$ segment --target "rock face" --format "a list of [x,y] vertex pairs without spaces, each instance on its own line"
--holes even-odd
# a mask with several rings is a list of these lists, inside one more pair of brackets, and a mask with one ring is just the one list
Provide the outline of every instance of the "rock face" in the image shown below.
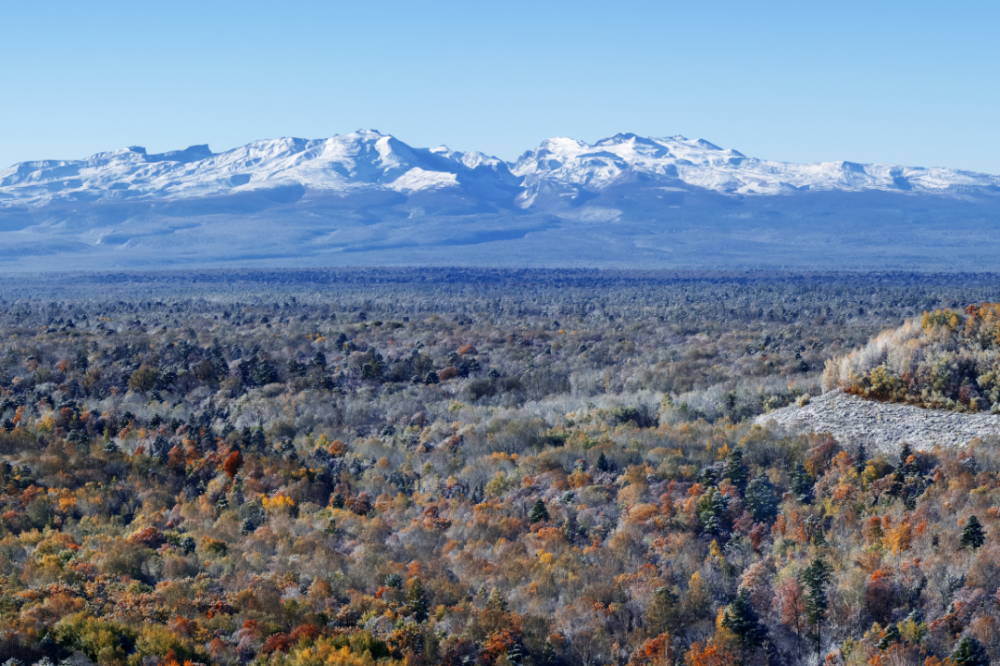
[[813,399],[803,407],[792,405],[758,417],[754,422],[763,426],[776,425],[792,433],[830,433],[843,444],[854,446],[862,444],[872,450],[893,451],[903,442],[907,442],[915,449],[931,449],[936,446],[949,447],[965,446],[973,439],[1000,434],[1000,415],[981,413],[974,414],[924,409],[915,406],[870,401],[835,390]]

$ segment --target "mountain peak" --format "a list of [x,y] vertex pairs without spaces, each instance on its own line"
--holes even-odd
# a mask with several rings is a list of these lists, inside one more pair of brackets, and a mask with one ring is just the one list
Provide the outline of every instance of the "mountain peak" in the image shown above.
[[[210,158],[214,155],[207,144],[193,145],[183,150],[170,151],[163,153],[151,155],[146,155],[147,162],[166,162],[170,161],[182,163],[187,163],[199,161]],[[145,149],[141,149],[145,155]]]
[[598,142],[598,145],[604,143],[620,143],[634,140],[638,138],[634,133],[619,133],[615,135]]
[[716,145],[702,139],[696,139],[695,144],[708,150],[721,151],[722,149]]
[[391,137],[391,135],[381,133],[381,132],[376,129],[359,129],[347,136],[356,136],[360,138],[371,140],[377,140],[384,138]]

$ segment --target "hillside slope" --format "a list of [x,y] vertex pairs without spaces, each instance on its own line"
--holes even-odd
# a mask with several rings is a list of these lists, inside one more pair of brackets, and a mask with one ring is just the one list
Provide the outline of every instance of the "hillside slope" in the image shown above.
[[969,305],[964,311],[947,309],[925,312],[919,320],[911,319],[898,328],[884,332],[847,356],[827,361],[824,373],[824,387],[830,389],[839,387],[850,393],[874,400],[906,403],[963,412],[991,411],[1000,414],[1000,303]]

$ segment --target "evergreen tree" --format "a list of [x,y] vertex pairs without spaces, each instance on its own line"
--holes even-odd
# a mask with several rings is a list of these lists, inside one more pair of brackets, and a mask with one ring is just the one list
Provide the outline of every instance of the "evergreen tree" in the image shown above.
[[612,467],[610,462],[605,455],[603,451],[599,455],[596,465],[599,471],[604,472],[608,472],[612,471]]
[[724,524],[725,513],[728,507],[728,498],[716,489],[712,488],[699,499],[697,507],[697,512],[705,533],[716,535],[720,534],[727,528]]
[[908,443],[904,442],[901,445],[900,450],[898,467],[906,467],[909,457],[913,454],[912,447]]
[[745,662],[747,654],[755,648],[763,646],[766,636],[766,627],[762,625],[750,601],[749,590],[742,586],[738,592],[736,598],[725,611],[721,625],[734,634],[740,646],[741,662]]
[[970,548],[975,551],[985,543],[985,533],[980,523],[975,515],[970,515],[966,521],[962,530],[961,543],[963,548]]
[[743,462],[743,454],[741,449],[737,448],[730,453],[723,475],[733,483],[742,495],[745,491],[747,485],[748,475],[748,471]]
[[859,445],[854,462],[854,468],[859,475],[862,474],[867,465],[868,455],[866,448],[863,443]]
[[903,493],[905,478],[902,466],[897,466],[892,474],[892,483],[888,490],[889,495],[893,497],[897,497]]
[[895,624],[890,624],[876,646],[883,651],[887,649],[893,644],[899,642],[901,639],[901,634],[897,625]]
[[514,666],[519,666],[523,660],[523,650],[520,640],[515,640],[514,644],[510,647],[506,653],[507,661]]
[[529,514],[530,521],[533,523],[541,522],[549,520],[549,514],[545,504],[542,499],[539,498],[536,502]]
[[748,485],[745,494],[745,505],[747,510],[756,522],[771,522],[776,518],[778,511],[778,498],[773,486],[762,470]]
[[972,636],[966,635],[960,640],[951,656],[951,660],[954,666],[989,666],[990,660],[988,653],[982,643]]
[[831,575],[831,567],[819,556],[814,559],[801,575],[801,581],[806,588],[805,603],[807,618],[815,633],[817,653],[821,650],[821,625],[826,613],[828,602],[826,596],[826,591]]
[[915,457],[912,453],[904,459],[901,459],[902,467],[905,477],[917,477],[920,473],[920,468],[916,461]]
[[716,471],[709,466],[702,470],[699,476],[698,482],[706,487],[710,487],[716,485],[717,481]]
[[809,504],[813,501],[814,487],[815,482],[813,478],[807,471],[802,463],[797,463],[791,475],[792,481],[792,491],[798,501],[804,504]]
[[112,454],[119,451],[118,445],[111,439],[110,430],[105,428],[102,440],[102,450],[107,454]]
[[704,534],[711,535],[719,535],[723,530],[721,523],[717,517],[713,515],[708,515],[703,521]]
[[407,606],[412,613],[414,618],[418,622],[424,622],[428,617],[428,608],[429,604],[424,586],[419,578],[414,578],[410,585],[407,597]]

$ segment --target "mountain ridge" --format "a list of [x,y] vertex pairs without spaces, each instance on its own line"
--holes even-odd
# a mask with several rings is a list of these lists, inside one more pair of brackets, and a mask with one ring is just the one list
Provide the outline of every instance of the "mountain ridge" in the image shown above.
[[413,147],[387,133],[363,130],[324,139],[285,138],[259,141],[216,154],[205,144],[153,155],[138,146],[100,153],[81,160],[44,160],[20,163],[0,171],[0,271],[100,268],[262,265],[440,265],[642,267],[782,267],[948,269],[957,261],[994,269],[1000,242],[1000,177],[952,169],[835,162],[803,165],[758,159],[704,140],[677,136],[652,139],[624,132],[591,144],[566,137],[549,138],[511,163],[479,152]]
[[813,189],[844,191],[919,191],[953,195],[979,191],[1000,193],[1000,176],[939,167],[913,167],[845,161],[799,164],[749,157],[733,149],[724,149],[703,139],[689,140],[682,136],[651,138],[624,132],[591,144],[562,136],[547,139],[511,164],[479,152],[458,152],[445,148],[414,148],[391,135],[371,130],[361,130],[349,134],[311,140],[291,137],[257,141],[216,154],[205,144],[153,155],[138,146],[98,153],[82,160],[44,160],[18,163],[0,171],[0,206],[40,206],[59,202],[207,196],[295,182],[307,188],[337,191],[366,186],[413,190],[458,186],[460,175],[471,181],[493,177],[502,189],[520,185],[520,207],[529,207],[541,182],[566,188],[600,191],[627,170],[677,180],[685,185],[733,195],[769,195]]

